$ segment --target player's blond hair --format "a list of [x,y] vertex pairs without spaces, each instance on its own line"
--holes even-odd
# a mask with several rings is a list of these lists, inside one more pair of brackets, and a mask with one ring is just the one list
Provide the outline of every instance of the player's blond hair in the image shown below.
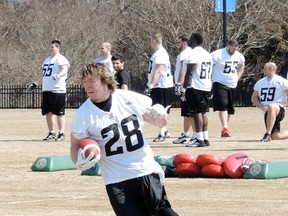
[[162,44],[162,35],[160,33],[156,33],[154,34],[153,34],[151,38],[158,44]]
[[109,89],[113,92],[114,92],[117,87],[117,83],[113,75],[110,71],[108,67],[101,63],[92,63],[87,65],[86,65],[82,71],[82,81],[83,79],[83,78],[89,76],[93,77],[98,78],[102,81],[100,82],[107,84]]

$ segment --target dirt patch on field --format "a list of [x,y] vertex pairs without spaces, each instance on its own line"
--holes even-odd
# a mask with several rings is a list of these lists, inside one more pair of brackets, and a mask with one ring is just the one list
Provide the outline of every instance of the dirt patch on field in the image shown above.
[[[0,215],[41,215],[46,216],[51,215],[100,215],[107,216],[114,215],[108,200],[102,178],[98,176],[81,176],[80,171],[74,170],[51,172],[31,172],[31,167],[38,156],[69,155],[69,128],[75,110],[67,110],[66,137],[65,142],[43,142],[42,139],[46,136],[47,130],[45,120],[41,115],[39,110],[0,110],[0,147],[1,176],[0,195]],[[288,211],[288,178],[269,180],[221,179],[195,178],[166,178],[165,184],[169,199],[173,207],[181,216],[202,215],[217,215],[221,216],[242,215],[286,215]],[[256,159],[277,160],[288,160],[287,152],[288,148],[288,141],[272,141],[268,143],[260,143],[264,130],[263,115],[257,108],[238,108],[235,115],[231,117],[230,127],[232,136],[226,139],[220,138],[220,123],[217,113],[209,112],[209,131],[211,147],[202,148],[187,148],[182,145],[172,145],[172,140],[179,136],[182,131],[182,120],[179,109],[172,109],[169,121],[168,128],[172,137],[161,143],[152,143],[152,139],[157,135],[157,128],[146,125],[145,133],[150,143],[155,155],[175,155],[179,153],[189,153],[195,156],[202,153],[213,154],[219,157],[225,157],[232,153],[243,152]],[[287,129],[288,123],[286,118],[282,124],[282,129]]]

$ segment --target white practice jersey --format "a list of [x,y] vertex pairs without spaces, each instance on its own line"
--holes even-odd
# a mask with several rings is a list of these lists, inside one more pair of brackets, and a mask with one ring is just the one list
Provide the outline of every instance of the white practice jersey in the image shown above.
[[144,121],[142,117],[148,107],[151,107],[152,102],[150,98],[144,95],[135,92],[118,89],[112,94],[112,106],[109,112],[106,112],[100,109],[92,103],[90,99],[87,99],[76,112],[71,128],[71,132],[77,139],[81,139],[89,137],[97,141],[100,145],[101,158],[98,163],[100,167],[103,178],[106,185],[150,174],[162,167],[154,160],[154,155],[143,134]]
[[183,74],[185,77],[186,69],[187,69],[186,64],[186,60],[188,57],[189,52],[192,50],[191,47],[187,47],[186,49],[181,52],[180,53],[177,57],[176,61],[176,65],[175,69],[174,78],[175,83],[177,84],[178,82],[180,71],[181,61],[182,63],[182,68]]
[[255,84],[254,89],[256,91],[259,93],[260,103],[264,106],[265,106],[271,103],[284,102],[287,100],[287,93],[283,91],[288,90],[288,80],[287,80],[280,76],[275,74],[272,78],[269,78],[265,77],[261,79]]
[[50,91],[54,93],[66,93],[66,84],[67,74],[63,76],[58,80],[55,80],[51,77],[55,74],[58,74],[60,71],[60,66],[65,65],[69,66],[70,67],[69,61],[61,54],[59,53],[54,56],[50,56],[46,58],[42,65],[43,73],[42,91]]
[[111,72],[111,73],[115,74],[115,72],[113,66],[112,59],[111,61],[112,55],[107,56],[109,57],[104,57],[102,56],[95,59],[95,63],[102,63],[107,67],[108,67]]
[[154,87],[152,88],[166,88],[173,87],[173,77],[171,73],[171,68],[169,56],[165,48],[163,47],[162,47],[157,50],[154,53],[151,57],[149,63],[148,79],[148,83],[151,83],[155,71],[156,65],[157,64],[163,64],[164,66],[164,68],[158,81]]
[[239,64],[243,64],[245,62],[245,58],[244,57],[241,53],[237,51],[232,55],[231,55],[227,52],[227,48],[222,48],[224,49],[219,49],[211,53],[213,64],[212,78],[212,82],[217,82],[222,84],[230,88],[235,88],[237,85],[238,80],[238,76],[237,71]]
[[196,47],[190,51],[188,57],[186,61],[186,64],[196,64],[196,68],[193,72],[191,83],[191,85],[187,87],[187,88],[191,87],[198,90],[207,91],[211,91],[212,85],[211,79],[212,67],[212,60],[210,54],[203,48],[199,46]]

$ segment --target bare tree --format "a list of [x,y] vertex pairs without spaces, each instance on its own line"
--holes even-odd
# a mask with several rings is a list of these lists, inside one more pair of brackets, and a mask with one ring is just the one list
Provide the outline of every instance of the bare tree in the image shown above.
[[74,0],[50,1],[41,1],[31,0],[24,4],[15,5],[12,7],[6,2],[2,3],[1,7],[6,12],[8,19],[4,24],[7,28],[1,26],[2,31],[8,29],[4,32],[0,42],[3,46],[7,48],[5,63],[8,67],[5,71],[9,75],[2,77],[1,83],[28,83],[39,73],[41,73],[41,65],[43,61],[49,54],[50,42],[54,39],[59,39],[63,45],[62,51],[71,63],[71,67],[69,71],[69,83],[73,83],[78,82],[78,75],[84,63],[93,61],[98,53],[98,48],[103,41],[114,41],[115,29],[113,17],[111,14],[113,11],[110,6],[108,0],[104,3],[95,3],[95,1],[78,1]]
[[[118,51],[123,53],[126,59],[126,67],[130,70],[134,85],[133,88],[139,90],[146,82],[149,58],[152,52],[150,48],[150,35],[155,32],[161,33],[164,38],[164,45],[168,50],[173,66],[178,52],[176,42],[178,37],[182,34],[190,35],[193,31],[203,33],[205,40],[204,47],[209,51],[222,47],[223,35],[222,14],[214,12],[214,1],[208,0],[149,0],[145,1],[125,0],[63,0],[59,1],[53,0],[42,1],[32,0],[0,0],[0,10],[1,14],[0,27],[0,43],[2,50],[0,57],[1,84],[27,84],[40,72],[42,62],[48,54],[51,39],[59,39],[63,44],[63,51],[71,64],[68,83],[78,83],[79,72],[85,63],[93,61],[98,54],[98,48],[103,41],[110,41],[113,46],[113,51]],[[227,13],[227,37],[239,40],[241,47],[240,51],[246,56],[246,67],[242,82],[251,82],[261,76],[261,69],[264,62],[272,60],[279,64],[281,55],[288,47],[288,18],[287,13],[288,7],[287,0],[270,1],[254,0],[237,0],[236,13]]]

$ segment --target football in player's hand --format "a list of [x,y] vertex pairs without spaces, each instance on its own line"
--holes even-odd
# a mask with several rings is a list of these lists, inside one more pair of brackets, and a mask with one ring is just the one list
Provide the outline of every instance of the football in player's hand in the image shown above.
[[97,141],[94,140],[90,138],[85,138],[79,142],[79,148],[83,149],[82,150],[82,156],[83,158],[87,158],[90,154],[92,151],[94,154],[94,155],[91,159],[91,160],[95,158],[100,156],[100,147]]

